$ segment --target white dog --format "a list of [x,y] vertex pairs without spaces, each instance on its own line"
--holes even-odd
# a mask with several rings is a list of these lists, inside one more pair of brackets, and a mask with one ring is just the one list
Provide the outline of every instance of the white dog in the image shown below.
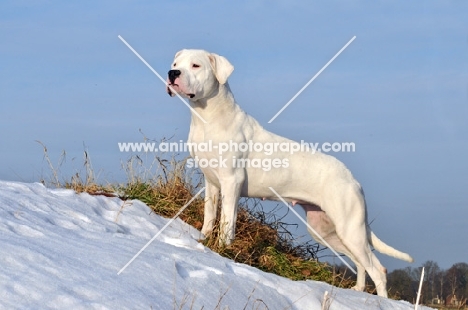
[[[201,50],[182,50],[176,54],[168,75],[167,91],[172,97],[177,93],[188,98],[192,109],[192,115],[188,142],[199,145],[210,143],[211,149],[191,149],[191,156],[206,165],[200,166],[205,178],[205,212],[202,233],[207,235],[212,231],[217,212],[217,202],[221,191],[222,204],[220,222],[222,243],[229,244],[234,238],[238,201],[240,197],[253,197],[272,200],[278,200],[277,196],[268,188],[272,187],[284,200],[293,204],[300,204],[307,213],[307,221],[324,240],[337,251],[345,254],[356,264],[358,272],[356,290],[365,290],[365,271],[369,274],[376,286],[378,295],[386,297],[386,271],[372,251],[371,245],[380,252],[410,262],[414,261],[410,256],[387,245],[375,236],[368,225],[365,198],[360,185],[345,166],[335,158],[319,152],[315,153],[304,151],[291,152],[292,148],[297,148],[297,143],[267,131],[252,117],[245,113],[236,103],[227,81],[234,68],[226,58]],[[273,153],[254,151],[251,146],[260,146],[267,143],[282,148]],[[288,144],[292,147],[286,151],[283,147]],[[315,239],[320,242],[313,232],[310,232]]]

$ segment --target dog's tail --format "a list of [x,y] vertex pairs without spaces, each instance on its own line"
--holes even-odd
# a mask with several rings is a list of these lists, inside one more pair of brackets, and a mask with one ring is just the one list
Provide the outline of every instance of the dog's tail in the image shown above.
[[409,254],[401,252],[390,246],[385,243],[381,240],[371,231],[370,234],[370,240],[369,240],[372,246],[378,251],[384,254],[409,262],[413,262],[414,260]]

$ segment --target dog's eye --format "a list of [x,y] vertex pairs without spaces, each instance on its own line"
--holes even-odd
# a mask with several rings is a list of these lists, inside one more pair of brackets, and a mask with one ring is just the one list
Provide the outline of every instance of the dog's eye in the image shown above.
[[174,63],[173,66],[174,68],[176,65],[176,63]]
[[193,68],[198,68],[201,66],[197,64],[193,64],[192,67]]

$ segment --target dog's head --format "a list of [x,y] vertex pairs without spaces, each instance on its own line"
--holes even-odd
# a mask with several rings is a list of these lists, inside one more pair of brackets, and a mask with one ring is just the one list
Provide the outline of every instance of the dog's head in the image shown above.
[[168,73],[167,86],[167,91],[170,96],[175,96],[174,91],[192,100],[196,100],[208,97],[214,91],[219,87],[219,84],[225,84],[227,80],[234,68],[227,59],[221,56],[201,50],[191,50],[185,49],[176,53],[174,60]]

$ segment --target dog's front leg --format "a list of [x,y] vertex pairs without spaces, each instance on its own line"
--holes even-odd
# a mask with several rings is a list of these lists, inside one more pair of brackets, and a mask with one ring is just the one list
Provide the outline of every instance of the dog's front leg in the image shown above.
[[235,229],[237,214],[238,202],[239,200],[244,179],[243,172],[241,171],[235,171],[234,174],[226,178],[223,178],[223,182],[221,183],[222,205],[221,215],[220,222],[220,239],[219,241],[220,245],[229,245],[234,240],[235,234]]
[[203,226],[201,231],[204,236],[208,236],[212,232],[214,224],[216,219],[218,203],[219,195],[219,188],[214,185],[205,178],[205,194],[204,217],[204,221]]

